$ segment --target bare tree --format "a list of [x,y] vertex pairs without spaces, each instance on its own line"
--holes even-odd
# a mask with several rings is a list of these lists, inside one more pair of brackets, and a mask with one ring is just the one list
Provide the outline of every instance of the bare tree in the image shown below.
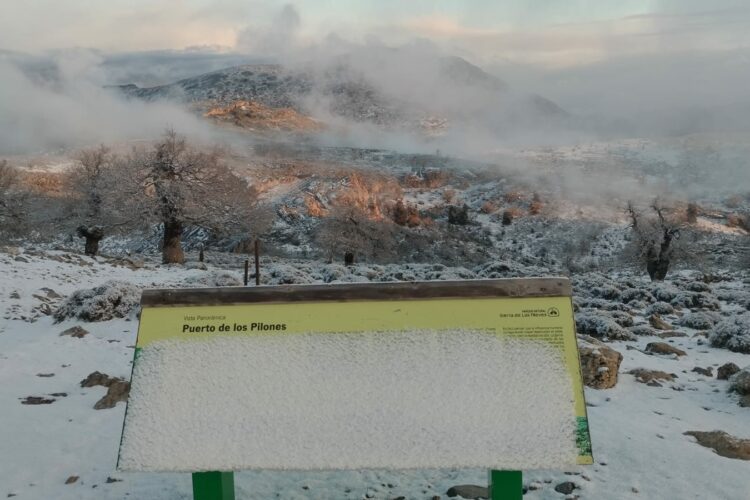
[[135,225],[128,199],[124,199],[121,190],[123,173],[119,171],[122,167],[122,160],[115,155],[104,145],[97,148],[84,150],[77,155],[77,162],[67,174],[65,182],[69,199],[63,218],[66,223],[72,225],[80,238],[85,238],[85,254],[94,256],[98,253],[100,240],[107,234],[118,228]]
[[638,258],[645,263],[647,271],[652,281],[661,281],[665,279],[675,255],[676,242],[680,236],[681,227],[678,223],[669,220],[665,214],[666,211],[657,198],[651,205],[654,215],[647,217],[636,209],[632,202],[628,203],[627,211],[631,220],[631,225],[635,238],[636,249]]
[[22,188],[18,171],[13,167],[9,165],[5,159],[0,162],[0,235],[13,236],[20,234],[25,224],[27,215],[25,206],[28,195]]
[[337,207],[330,215],[322,219],[316,235],[316,242],[325,253],[327,260],[332,261],[335,255],[339,255],[346,260],[352,261],[362,258],[378,260],[388,259],[395,254],[396,237],[394,224],[388,221],[382,221],[370,219],[360,210],[354,207]]
[[185,227],[189,225],[200,226],[220,234],[245,230],[252,225],[252,210],[255,198],[246,181],[235,174],[223,161],[223,153],[218,147],[206,151],[198,149],[188,144],[186,138],[170,130],[149,150],[134,151],[129,160],[131,185],[125,191],[131,193],[133,208],[144,220],[157,221],[163,225],[162,250],[163,263],[184,263],[184,253],[182,247],[182,237]]

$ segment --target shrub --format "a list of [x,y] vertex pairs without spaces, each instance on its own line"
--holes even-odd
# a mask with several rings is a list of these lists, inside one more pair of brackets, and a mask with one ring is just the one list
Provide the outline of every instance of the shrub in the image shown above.
[[723,347],[735,352],[750,354],[750,312],[745,314],[726,319],[718,323],[713,329],[709,335],[709,340],[712,346],[717,347]]
[[135,313],[139,307],[141,292],[135,285],[122,281],[108,281],[102,285],[89,289],[78,290],[63,301],[54,315],[55,322],[60,322],[69,318],[74,318],[89,322],[105,321],[117,318],[125,318]]

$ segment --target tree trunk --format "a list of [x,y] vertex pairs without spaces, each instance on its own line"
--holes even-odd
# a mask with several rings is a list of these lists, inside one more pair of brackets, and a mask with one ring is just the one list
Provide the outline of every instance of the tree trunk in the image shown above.
[[184,254],[181,245],[181,239],[183,231],[183,227],[181,221],[174,219],[164,221],[164,228],[162,250],[162,259],[164,264],[175,263],[184,263]]
[[85,254],[93,257],[98,254],[99,244],[100,240],[104,237],[103,229],[99,227],[91,227],[81,226],[77,228],[78,237],[85,238]]

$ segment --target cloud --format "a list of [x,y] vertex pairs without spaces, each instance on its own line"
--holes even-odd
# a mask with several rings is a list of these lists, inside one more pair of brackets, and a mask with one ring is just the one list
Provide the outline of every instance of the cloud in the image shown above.
[[92,51],[64,51],[42,66],[46,71],[39,73],[39,66],[24,69],[9,58],[0,58],[0,77],[3,83],[0,87],[0,151],[7,154],[49,150],[61,147],[80,147],[105,142],[113,142],[136,139],[152,139],[171,125],[182,132],[207,136],[211,134],[209,127],[186,111],[174,105],[163,103],[148,103],[136,101],[127,101],[115,91],[106,90],[102,86],[101,56]]
[[301,21],[299,13],[293,4],[285,4],[274,17],[269,24],[252,24],[239,31],[236,42],[236,48],[240,51],[257,55],[261,54],[265,56],[280,56],[298,47],[298,38]]

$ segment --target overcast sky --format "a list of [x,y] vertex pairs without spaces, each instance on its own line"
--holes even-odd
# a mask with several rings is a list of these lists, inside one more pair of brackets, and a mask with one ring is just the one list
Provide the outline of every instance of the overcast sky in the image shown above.
[[[750,43],[750,2],[742,0],[471,0],[297,0],[290,3],[301,20],[295,34],[297,43],[311,43],[333,33],[355,42],[370,39],[397,44],[416,37],[427,38],[456,52],[466,52],[482,63],[505,62],[529,64],[541,67],[568,67],[593,63],[619,56],[692,50],[719,51],[748,47]],[[235,49],[241,33],[263,32],[273,22],[286,2],[261,0],[1,0],[0,5],[0,49],[27,52],[80,47],[123,52],[210,46]]]
[[[513,89],[545,96],[572,113],[651,124],[669,132],[703,121],[710,127],[732,125],[750,131],[750,0],[212,0],[0,0],[0,76],[10,83],[14,69],[4,62],[24,59],[7,53],[40,54],[55,61],[69,81],[84,80],[88,88],[116,82],[155,85],[236,64],[276,60],[288,63],[334,52],[366,55],[368,46],[411,47],[417,56],[425,46],[432,52],[461,56],[508,82]],[[11,117],[20,89],[30,86],[20,79],[16,91],[0,88],[0,111]]]

